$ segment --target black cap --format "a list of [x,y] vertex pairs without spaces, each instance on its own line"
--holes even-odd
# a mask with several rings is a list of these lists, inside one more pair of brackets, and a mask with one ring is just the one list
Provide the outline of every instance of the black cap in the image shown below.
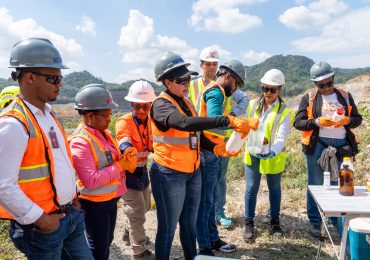
[[191,75],[200,75],[197,72],[188,70],[186,66],[181,66],[171,71],[165,75],[164,74],[164,79],[172,79],[185,78]]

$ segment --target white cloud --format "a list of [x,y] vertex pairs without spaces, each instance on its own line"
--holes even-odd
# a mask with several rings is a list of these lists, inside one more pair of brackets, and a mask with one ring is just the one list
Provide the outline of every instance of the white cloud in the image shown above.
[[93,36],[96,36],[95,27],[95,22],[88,16],[82,16],[81,21],[75,28],[76,30],[81,32],[85,34],[89,34]]
[[289,28],[297,30],[304,30],[323,25],[330,21],[331,16],[337,15],[347,10],[348,6],[343,1],[333,0],[319,0],[311,3],[307,6],[302,5],[288,9],[281,15],[279,17],[279,21]]
[[238,7],[244,5],[258,4],[267,1],[265,0],[230,0],[226,1],[222,0],[199,0],[192,4],[192,14],[188,22],[196,31],[217,31],[231,33],[239,33],[259,26],[263,23],[260,17],[242,13]]
[[166,51],[172,51],[180,55],[185,60],[192,63],[198,56],[198,50],[190,46],[186,41],[179,38],[165,35],[156,34],[154,28],[153,19],[143,14],[137,10],[130,10],[129,15],[128,23],[121,28],[121,32],[118,43],[123,49],[123,55],[122,60],[125,65],[126,72],[119,75],[119,80],[123,80],[143,78],[154,80],[154,65],[155,61],[160,55]]
[[266,52],[256,52],[252,50],[248,50],[248,51],[241,52],[243,56],[246,60],[245,64],[248,65],[252,65],[260,63],[272,56],[272,55]]
[[358,68],[369,67],[370,56],[370,52],[366,52],[368,53],[362,53],[357,55],[349,56],[351,55],[345,56],[340,56],[335,58],[329,59],[328,58],[328,62],[334,67],[347,68]]
[[[3,7],[0,7],[0,74],[5,75],[9,74],[10,69],[5,69],[8,65],[10,52],[13,45],[14,44],[22,39],[32,37],[47,38],[54,44],[61,54],[63,59],[64,63],[75,62],[75,59],[83,55],[83,48],[75,39],[66,37],[49,30],[40,25],[32,18],[26,18],[15,21],[9,12],[9,10]],[[3,67],[5,59],[7,63]]]
[[320,35],[316,36],[299,39],[292,42],[292,45],[298,50],[304,52],[341,52],[345,51],[354,53],[355,52],[370,50],[370,32],[369,28],[370,22],[370,7],[365,8],[352,11],[347,14],[324,26],[321,31]]

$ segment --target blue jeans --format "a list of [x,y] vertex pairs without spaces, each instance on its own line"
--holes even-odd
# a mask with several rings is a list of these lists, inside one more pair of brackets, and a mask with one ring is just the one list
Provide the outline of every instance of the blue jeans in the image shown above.
[[197,255],[196,246],[196,219],[200,200],[201,186],[201,173],[199,169],[191,174],[179,172],[160,165],[153,160],[150,171],[152,189],[152,193],[156,203],[157,213],[157,221],[158,225],[155,244],[155,251],[156,259],[165,260],[169,259],[171,247],[176,229],[177,223],[179,223],[180,229],[180,239],[184,254],[185,260],[191,260]]
[[220,171],[217,184],[216,186],[215,197],[215,203],[214,201],[215,207],[215,212],[216,216],[223,216],[224,214],[224,207],[226,203],[226,193],[227,187],[226,178],[230,157],[221,157]]
[[[305,154],[306,158],[308,178],[308,185],[323,185],[323,171],[320,166],[317,162],[320,157],[322,152],[325,148],[319,143],[317,143],[314,153],[311,155]],[[307,189],[307,213],[309,220],[310,224],[320,225],[322,221],[320,214],[315,201],[309,191]],[[346,140],[344,139],[325,138],[321,137],[320,139],[330,146],[334,147],[338,147],[342,146],[346,144]],[[338,182],[333,182],[332,180],[331,185],[337,185]],[[341,162],[338,162],[338,169],[339,167]]]
[[14,221],[11,221],[9,232],[11,238],[16,248],[26,255],[28,259],[34,260],[69,259],[80,259],[87,260],[94,259],[89,248],[86,237],[84,233],[85,227],[83,216],[78,212],[76,208],[72,207],[70,212],[62,219],[60,221],[60,225],[58,229],[50,233],[44,233],[38,230],[33,224],[27,225],[21,225]]
[[108,201],[98,202],[88,201],[90,200],[79,199],[81,206],[81,213],[83,214],[86,225],[86,231],[89,244],[90,248],[95,259],[108,260],[109,258],[109,248],[112,242],[113,241],[117,215],[117,203],[119,198],[115,198]]
[[202,149],[203,156],[201,161],[202,179],[201,197],[200,202],[198,213],[197,224],[197,238],[200,250],[207,248],[211,248],[212,243],[218,240],[219,236],[216,224],[215,215],[215,208],[214,201],[217,182],[219,173],[221,157],[220,158],[211,152]]
[[[260,159],[253,156],[251,156],[252,163],[250,166],[246,165],[244,167],[246,179],[245,205],[245,221],[253,221],[255,215],[255,211],[257,199],[257,194],[260,186],[261,174],[259,171],[259,167]],[[277,174],[266,174],[267,182],[269,190],[269,195],[270,211],[271,221],[279,220],[281,199],[281,173]]]

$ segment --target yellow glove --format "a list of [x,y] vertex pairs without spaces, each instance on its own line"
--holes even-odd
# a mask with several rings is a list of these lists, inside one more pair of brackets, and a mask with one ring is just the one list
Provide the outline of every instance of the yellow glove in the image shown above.
[[319,120],[319,125],[323,127],[330,127],[335,125],[335,122],[331,119],[333,118],[327,117],[319,117],[318,122]]
[[342,126],[347,125],[350,123],[350,118],[345,116],[343,116],[341,120],[335,123],[334,127],[337,128]]
[[214,147],[213,151],[215,155],[223,157],[229,157],[238,156],[241,152],[241,150],[237,152],[229,153],[226,149],[226,144],[227,143],[223,142],[218,144]]

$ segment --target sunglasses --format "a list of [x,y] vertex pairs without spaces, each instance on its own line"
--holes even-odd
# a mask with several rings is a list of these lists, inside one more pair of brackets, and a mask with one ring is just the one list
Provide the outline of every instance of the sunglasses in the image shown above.
[[327,88],[328,88],[332,87],[333,83],[333,81],[330,81],[326,83],[315,83],[318,87],[322,89]]
[[151,105],[150,104],[146,105],[132,104],[133,109],[140,111],[138,110],[143,109],[145,111],[149,111],[151,109]]
[[100,113],[94,112],[94,115],[96,115],[106,118],[106,119],[111,118],[112,114],[113,113],[104,114],[106,113]]
[[189,84],[191,80],[191,79],[190,75],[189,77],[183,78],[172,79],[171,81],[175,81],[176,83],[177,84],[182,85],[184,86]]
[[26,73],[30,73],[41,76],[45,77],[46,81],[51,84],[56,85],[60,83],[61,83],[61,81],[63,77],[64,76],[53,75],[45,74],[37,72],[25,71]]
[[265,86],[262,86],[262,91],[265,93],[269,92],[273,94],[274,94],[278,91],[279,87],[275,87],[269,88]]

